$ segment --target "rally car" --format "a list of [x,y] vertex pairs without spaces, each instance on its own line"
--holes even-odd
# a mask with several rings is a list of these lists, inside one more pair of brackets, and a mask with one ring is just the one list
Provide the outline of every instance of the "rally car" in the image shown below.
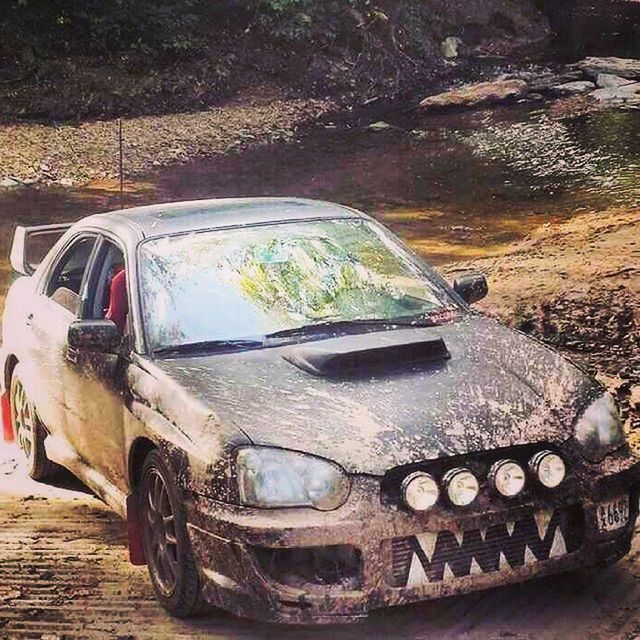
[[10,260],[17,275],[7,295],[3,319],[1,359],[4,434],[24,451],[31,476],[41,480],[65,466],[127,520],[131,561],[146,564],[159,601],[176,616],[187,616],[209,604],[243,616],[276,622],[325,623],[356,621],[379,608],[517,582],[534,576],[614,562],[628,552],[638,509],[640,467],[627,446],[616,404],[598,383],[555,351],[469,308],[487,293],[486,278],[470,273],[451,285],[372,218],[349,207],[309,200],[261,198],[212,200],[155,205],[93,215],[74,224],[17,228]]

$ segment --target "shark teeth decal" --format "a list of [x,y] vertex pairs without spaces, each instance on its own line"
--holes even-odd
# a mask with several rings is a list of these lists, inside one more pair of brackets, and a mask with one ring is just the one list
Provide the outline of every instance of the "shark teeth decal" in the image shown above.
[[416,536],[419,544],[428,560],[431,561],[433,556],[434,551],[437,543],[438,533],[433,533],[429,532]]
[[412,559],[406,586],[409,587],[415,587],[429,582],[423,566],[416,554],[414,554]]
[[477,562],[475,558],[472,558],[469,574],[472,575],[479,575],[483,573],[483,571],[479,564]]
[[510,570],[511,568],[503,552],[500,552],[499,557],[499,571],[501,571]]
[[456,578],[449,564],[445,563],[444,569],[443,578],[444,581],[448,581]]
[[559,527],[556,528],[551,548],[549,553],[549,557],[559,557],[567,554],[567,551],[565,542],[564,537]]
[[525,548],[524,557],[524,563],[525,565],[529,565],[533,564],[537,562],[537,558],[529,547],[528,544]]
[[542,510],[534,513],[534,517],[537,527],[540,540],[544,540],[546,536],[549,524],[553,515],[553,510]]
[[582,542],[580,530],[574,531],[572,524],[575,520],[576,510],[570,507],[565,509],[531,511],[520,519],[499,523],[483,528],[464,530],[444,529],[438,532],[429,532],[392,540],[392,561],[394,585],[410,587],[460,579],[470,576],[479,576],[495,572],[513,572],[532,565],[561,557],[577,550]]

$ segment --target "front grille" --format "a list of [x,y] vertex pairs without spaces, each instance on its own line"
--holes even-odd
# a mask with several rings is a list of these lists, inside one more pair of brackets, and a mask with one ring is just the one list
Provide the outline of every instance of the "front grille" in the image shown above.
[[562,556],[577,550],[582,542],[582,511],[578,506],[562,509],[530,512],[519,520],[493,525],[484,529],[467,530],[455,533],[448,530],[393,539],[391,543],[392,570],[390,576],[392,587],[413,587],[422,584],[447,581],[466,576],[511,569]]

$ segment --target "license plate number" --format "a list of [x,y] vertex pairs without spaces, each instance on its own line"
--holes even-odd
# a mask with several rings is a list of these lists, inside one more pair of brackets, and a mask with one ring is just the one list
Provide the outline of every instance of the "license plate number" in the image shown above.
[[629,496],[623,496],[618,498],[605,502],[599,504],[597,508],[597,522],[599,531],[612,531],[626,526],[629,520]]

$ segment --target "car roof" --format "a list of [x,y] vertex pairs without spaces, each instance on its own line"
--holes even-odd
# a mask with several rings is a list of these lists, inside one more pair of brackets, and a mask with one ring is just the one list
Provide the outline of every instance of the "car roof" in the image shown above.
[[117,210],[90,216],[81,221],[81,226],[96,226],[108,229],[114,232],[124,231],[123,226],[130,232],[135,230],[137,237],[145,238],[182,233],[200,230],[302,220],[338,218],[358,218],[367,216],[346,206],[312,199],[266,197],[264,198],[237,198],[213,199],[166,203]]

